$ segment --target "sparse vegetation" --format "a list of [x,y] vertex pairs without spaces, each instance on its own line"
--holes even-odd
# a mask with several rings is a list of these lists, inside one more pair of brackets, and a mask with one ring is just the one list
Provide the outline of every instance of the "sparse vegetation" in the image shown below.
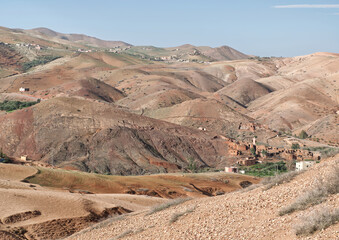
[[303,210],[315,205],[319,204],[326,200],[329,195],[339,193],[339,168],[338,166],[333,169],[330,175],[328,175],[326,179],[320,179],[314,187],[308,191],[301,195],[290,205],[283,208],[279,211],[279,215],[283,215],[292,213],[299,210]]
[[282,161],[278,162],[274,162],[276,163],[271,162],[267,162],[262,164],[257,164],[252,166],[246,167],[242,167],[239,169],[244,170],[245,170],[246,174],[259,177],[274,176],[282,173],[287,172],[287,170],[286,163]]
[[308,235],[313,233],[317,231],[318,230],[322,230],[327,228],[330,226],[339,222],[339,208],[337,208],[332,211],[329,207],[325,207],[318,210],[315,210],[304,216],[300,219],[302,221],[297,225],[295,227],[295,231],[296,235]]
[[252,147],[250,150],[253,156],[256,156],[256,150]]
[[189,170],[193,173],[197,173],[198,169],[196,162],[193,158],[189,158],[189,164],[187,168]]
[[[125,231],[117,236],[109,240],[115,240],[125,238],[123,237],[129,236],[140,233],[146,230],[144,228],[140,228],[134,231],[130,229]],[[149,228],[151,228],[150,226]]]
[[1,111],[5,111],[10,112],[15,110],[24,108],[32,106],[40,102],[40,101],[23,102],[19,101],[9,101],[5,100],[4,102],[0,103],[0,109]]
[[300,145],[297,143],[293,143],[291,147],[292,149],[297,150],[295,149],[300,149]]
[[307,135],[306,131],[302,130],[299,135],[299,138],[304,139],[306,139],[308,137],[308,133]]
[[11,161],[7,155],[3,153],[2,148],[0,151],[0,163],[10,163]]
[[176,198],[178,199],[170,200],[162,204],[156,206],[151,209],[146,215],[150,215],[155,213],[166,209],[170,207],[178,205],[187,201],[191,200],[193,198]]
[[265,185],[265,190],[267,190],[273,187],[273,186],[277,186],[281,184],[289,182],[294,179],[297,175],[301,173],[303,171],[291,171],[281,174],[279,174],[273,177],[268,177],[263,179],[261,183],[264,185]]
[[290,205],[281,209],[279,212],[280,217],[281,216],[292,213],[299,210],[304,210],[312,206],[322,203],[325,199],[327,194],[326,193],[323,188],[316,188],[316,189],[308,191],[300,196]]
[[124,237],[133,233],[133,231],[131,230],[127,230],[125,231],[116,237],[112,239],[120,239]]
[[260,183],[258,184],[253,184],[248,187],[239,189],[238,191],[241,192],[248,192],[257,188],[261,187],[263,185]]
[[39,65],[43,65],[59,58],[61,57],[59,56],[52,56],[48,55],[46,56],[39,56],[38,58],[28,62],[23,63],[22,66],[22,70],[25,72],[34,67]]
[[123,214],[125,215],[120,215],[109,218],[96,224],[91,225],[91,226],[80,231],[74,234],[73,233],[73,237],[75,237],[80,235],[86,233],[95,229],[97,229],[105,227],[114,222],[124,220],[127,214]]
[[310,151],[318,151],[320,152],[322,157],[325,158],[332,157],[339,153],[339,148],[333,147],[309,147],[307,148],[303,148]]
[[186,209],[185,211],[173,214],[170,220],[170,223],[174,223],[175,222],[181,217],[187,214],[194,212],[194,211],[196,207],[192,207],[194,208]]

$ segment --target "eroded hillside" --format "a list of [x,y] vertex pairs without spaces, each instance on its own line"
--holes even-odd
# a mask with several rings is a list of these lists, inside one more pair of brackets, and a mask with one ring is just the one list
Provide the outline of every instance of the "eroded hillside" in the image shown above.
[[[174,202],[159,207],[157,211],[153,208],[148,212],[140,212],[122,219],[112,219],[106,222],[106,226],[93,226],[67,239],[108,239],[124,237],[124,239],[292,239],[337,239],[339,235],[338,212],[339,204],[338,189],[338,154],[337,156],[314,166],[309,170],[293,177],[287,176],[279,183],[272,180],[264,185],[257,185],[257,188],[247,189],[208,199],[195,199],[180,203]],[[321,191],[325,192],[330,189],[337,189],[331,193],[320,195],[324,198],[319,202],[313,202],[313,206],[307,204]],[[296,201],[301,209],[287,214],[283,210],[293,205]]]
[[[216,49],[186,45],[175,48],[132,47],[120,42],[102,42],[90,37],[60,34],[47,29],[37,29],[29,31],[1,28],[1,40],[6,51],[1,52],[2,72],[12,69],[10,74],[3,74],[0,80],[0,100],[42,101],[33,107],[13,112],[0,112],[0,119],[2,132],[0,146],[7,155],[16,158],[26,154],[32,162],[41,161],[58,167],[71,167],[85,171],[119,174],[135,174],[180,171],[186,171],[190,161],[196,162],[199,167],[220,169],[252,155],[250,149],[254,136],[259,144],[269,147],[291,148],[291,141],[285,141],[294,134],[298,136],[302,129],[308,133],[308,140],[301,143],[303,148],[330,147],[338,146],[338,77],[339,55],[329,53],[321,53],[291,58],[257,58],[241,59],[247,56],[226,47]],[[168,52],[190,57],[166,59]],[[204,57],[202,61],[192,60],[194,56]],[[228,53],[234,54],[234,58],[225,58]],[[152,58],[140,56],[149,52]],[[20,93],[19,88],[28,89]],[[232,61],[223,61],[226,59],[237,59]],[[23,66],[30,67],[23,70]]]

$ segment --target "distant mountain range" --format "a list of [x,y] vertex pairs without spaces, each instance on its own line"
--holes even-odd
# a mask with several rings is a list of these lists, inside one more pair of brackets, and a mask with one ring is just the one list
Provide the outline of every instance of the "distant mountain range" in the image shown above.
[[[145,58],[152,58],[162,60],[182,60],[205,61],[213,61],[234,60],[250,58],[249,56],[228,46],[223,46],[214,48],[206,46],[195,46],[188,44],[176,47],[160,48],[152,46],[134,46],[131,44],[121,41],[108,41],[89,36],[82,34],[66,34],[57,32],[47,28],[36,28],[27,30],[21,29],[12,29],[0,27],[1,34],[7,35],[16,34],[12,37],[12,41],[19,41],[23,39],[30,43],[40,41],[34,40],[35,38],[46,40],[54,43],[83,48],[112,48],[125,49],[128,53],[138,55]],[[24,37],[17,38],[17,34],[27,35]]]
[[[252,154],[246,144],[251,143],[255,135],[258,143],[278,147],[289,147],[290,141],[285,141],[287,136],[298,135],[304,129],[310,136],[307,142],[299,143],[309,147],[325,146],[329,148],[339,145],[337,134],[338,130],[338,74],[339,58],[337,54],[323,53],[291,58],[251,58],[229,47],[197,47],[189,44],[168,48],[159,48],[152,46],[135,46],[119,41],[106,41],[78,34],[63,34],[44,28],[28,30],[0,28],[0,103],[5,100],[34,101],[41,99],[41,103],[29,108],[12,112],[0,111],[0,147],[8,156],[17,157],[25,155],[34,160],[60,167],[78,169],[83,171],[124,175],[178,171],[189,169],[190,159],[195,159],[197,167],[220,169]],[[21,88],[30,90],[20,93]],[[226,139],[231,137],[234,142]]]
[[50,29],[46,28],[35,28],[33,29],[27,30],[23,30],[23,31],[38,37],[46,37],[54,41],[62,43],[69,42],[87,45],[92,47],[107,48],[112,48],[120,46],[121,47],[128,46],[132,46],[132,45],[122,41],[107,41],[103,40],[93,37],[82,34],[67,34],[56,32]]

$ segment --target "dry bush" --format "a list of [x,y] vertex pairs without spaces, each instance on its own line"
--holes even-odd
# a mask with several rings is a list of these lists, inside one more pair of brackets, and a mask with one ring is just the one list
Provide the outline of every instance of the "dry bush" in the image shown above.
[[336,162],[338,165],[333,168],[332,174],[329,175],[327,179],[327,182],[326,187],[329,194],[335,194],[339,193],[339,161],[336,161]]
[[242,192],[240,193],[248,192],[252,190],[256,189],[262,186],[262,184],[260,183],[258,184],[253,184],[246,188],[242,188],[236,191]]
[[297,175],[303,172],[304,171],[291,171],[286,173],[285,173],[271,177],[264,178],[261,182],[265,187],[264,189],[267,190],[275,186],[285,183],[289,182],[294,179]]
[[316,188],[308,191],[298,197],[293,203],[288,206],[284,207],[279,211],[279,215],[281,216],[292,213],[299,210],[304,210],[310,207],[321,203],[326,199],[327,195],[324,188],[318,187]]
[[292,204],[286,207],[282,208],[279,212],[280,216],[294,212],[298,210],[303,210],[315,205],[319,204],[326,200],[329,195],[339,193],[339,166],[335,166],[329,175],[324,179],[320,178],[314,187],[298,197]]
[[182,212],[176,213],[173,214],[170,220],[170,223],[174,223],[175,222],[182,216],[186,214],[192,213],[195,209],[197,207],[192,207],[194,208],[186,209],[186,210]]
[[315,210],[304,216],[300,219],[302,221],[297,225],[295,227],[295,231],[296,235],[308,235],[313,233],[319,230],[325,229],[330,226],[339,222],[339,208],[334,209],[333,211],[328,207],[319,210]]
[[116,221],[119,221],[125,219],[126,215],[126,214],[124,215],[120,215],[112,217],[98,223],[92,225],[87,228],[84,229],[72,235],[72,237],[79,236],[85,233],[92,231],[92,230],[102,228],[107,226],[112,223]]
[[262,180],[259,184],[254,184],[249,186],[249,187],[239,190],[242,192],[247,192],[262,186],[266,186],[264,188],[264,190],[267,190],[275,186],[277,186],[281,184],[289,182],[295,178],[296,176],[305,171],[292,171],[290,172],[289,172],[273,176],[274,177],[267,177]]
[[144,228],[140,228],[134,231],[130,229],[125,231],[122,233],[111,239],[109,240],[116,240],[124,238],[124,237],[134,235],[142,232],[146,230]]
[[133,230],[127,230],[125,231],[114,238],[112,240],[120,239],[126,237],[124,236],[130,235],[135,232],[131,231]]
[[151,209],[146,215],[150,215],[152,214],[163,210],[169,208],[169,207],[178,205],[192,199],[193,198],[176,198],[178,199],[171,200],[164,203],[156,206]]

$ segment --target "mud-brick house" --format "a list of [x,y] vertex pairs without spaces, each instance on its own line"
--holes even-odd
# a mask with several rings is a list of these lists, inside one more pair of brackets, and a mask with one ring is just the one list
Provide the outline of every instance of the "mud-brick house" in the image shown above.
[[236,143],[232,141],[229,140],[224,142],[230,147],[228,148],[236,149],[237,143]]
[[299,171],[304,170],[312,166],[317,162],[314,161],[300,161],[296,163],[296,170]]
[[297,158],[297,156],[293,153],[295,152],[290,151],[286,151],[281,154],[282,158],[283,158],[290,161],[298,159]]
[[236,167],[225,167],[225,172],[230,173],[237,173],[238,172],[238,168]]
[[244,131],[249,131],[254,132],[256,129],[256,127],[254,123],[252,122],[248,123],[244,123],[246,124],[241,123],[239,124],[238,129]]
[[249,149],[250,148],[246,145],[241,143],[239,143],[236,145],[236,149],[240,151],[245,151]]
[[228,151],[230,155],[235,156],[241,155],[242,154],[241,151],[234,149],[229,149],[229,151]]
[[313,152],[313,160],[317,160],[316,161],[321,159],[321,153],[319,152]]
[[257,160],[253,157],[248,157],[248,158],[237,161],[237,165],[238,164],[242,166],[251,166],[256,164]]
[[264,145],[256,145],[256,148],[257,152],[261,152],[264,151],[262,150],[267,151],[267,147]]

